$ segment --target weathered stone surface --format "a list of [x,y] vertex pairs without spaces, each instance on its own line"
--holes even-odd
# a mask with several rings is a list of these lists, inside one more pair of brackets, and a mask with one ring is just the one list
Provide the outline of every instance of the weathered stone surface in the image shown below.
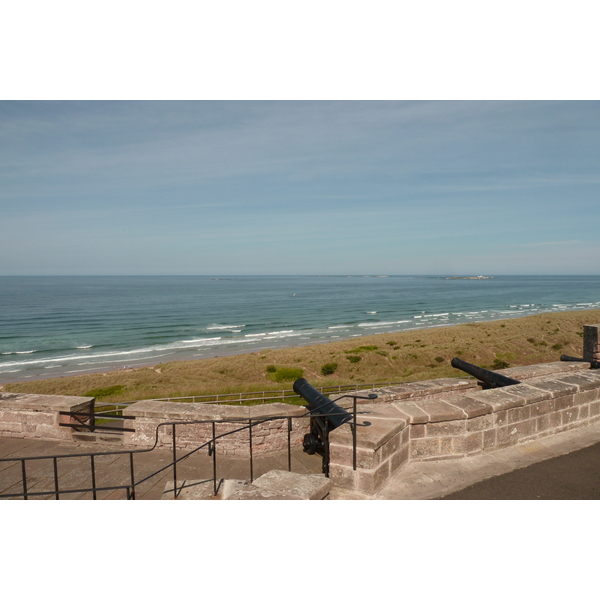
[[466,429],[466,419],[460,419],[462,420],[447,421],[425,424],[425,431],[426,437],[437,437],[453,435],[460,435],[465,433]]
[[366,494],[373,494],[386,482],[390,475],[390,462],[386,461],[374,470],[363,470],[357,471],[357,477],[356,490]]
[[533,387],[549,393],[551,398],[555,398],[568,395],[572,395],[578,391],[578,387],[574,384],[564,383],[562,381],[554,379],[549,379],[545,380],[538,380],[530,382],[529,385]]
[[406,419],[407,417],[411,424],[425,423],[429,422],[429,415],[419,406],[413,402],[402,402],[400,403],[394,403],[394,405],[399,411],[401,418]]
[[325,498],[331,490],[332,484],[331,480],[322,475],[312,475],[302,474],[279,470],[272,470],[252,482],[258,488],[273,491],[289,496],[297,496],[302,499],[311,500],[319,500]]
[[234,406],[203,403],[166,402],[154,400],[145,400],[135,403],[123,410],[123,415],[151,418],[157,418],[163,421],[190,420],[219,420],[234,419],[242,421],[250,419],[257,419],[282,416],[300,416],[306,413],[306,409],[302,407],[278,403],[250,406]]
[[494,412],[505,410],[519,406],[523,406],[525,404],[525,400],[518,395],[508,393],[507,388],[500,388],[498,389],[483,390],[478,392],[471,392],[464,395],[467,397],[486,404],[490,406]]
[[444,401],[438,400],[424,400],[419,403],[419,407],[429,416],[429,422],[434,422],[447,421],[465,418],[467,415],[465,411]]
[[600,370],[590,370],[588,371],[555,378],[555,380],[571,385],[576,385],[579,392],[593,390],[597,390],[600,385]]
[[452,452],[458,454],[468,454],[474,452],[483,450],[483,432],[476,432],[478,433],[473,433],[463,436],[458,436],[452,439]]
[[455,406],[465,412],[468,418],[476,417],[490,413],[494,411],[490,405],[465,394],[462,394],[452,398],[447,399],[448,404]]
[[1,410],[12,409],[45,412],[57,412],[61,411],[78,412],[87,412],[90,410],[93,398],[87,397],[64,396],[58,395],[20,394],[4,394],[0,401]]
[[409,457],[412,459],[420,459],[429,456],[439,456],[441,453],[441,438],[423,438],[421,439],[410,440],[409,453]]
[[489,429],[493,427],[494,421],[494,414],[487,414],[479,417],[471,418],[466,421],[466,431],[469,432],[481,431]]
[[[368,414],[361,414],[358,423],[368,422],[370,425],[357,427],[357,445],[363,448],[377,449],[389,440],[406,426],[406,421],[398,416],[394,410],[390,411],[390,407],[380,407],[386,410],[382,413],[377,411],[380,409],[379,405],[368,405]],[[331,444],[344,445],[348,446],[352,445],[352,430],[348,424],[344,424],[331,432],[329,437]],[[391,415],[395,418],[381,418],[385,415]],[[379,413],[380,418],[376,418]]]
[[496,371],[498,373],[520,381],[526,381],[533,378],[550,377],[563,373],[568,373],[589,370],[589,364],[583,363],[557,361],[555,362],[524,366],[512,367]]
[[429,397],[439,394],[444,394],[476,388],[476,383],[474,380],[453,378],[440,378],[432,380],[413,382],[387,388],[385,389],[392,401],[399,401],[418,398],[426,396]]
[[519,422],[531,418],[531,411],[530,406],[524,406],[522,407],[518,407],[508,410],[507,412],[508,424]]
[[523,400],[525,404],[533,404],[551,398],[550,392],[534,387],[530,384],[524,384],[513,385],[502,388],[503,391],[511,395],[517,396]]

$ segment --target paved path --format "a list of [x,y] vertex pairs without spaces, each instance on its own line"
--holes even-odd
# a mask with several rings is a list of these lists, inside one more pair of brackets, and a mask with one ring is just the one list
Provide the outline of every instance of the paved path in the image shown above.
[[[130,473],[129,452],[123,453],[123,446],[59,442],[12,438],[0,438],[0,458],[8,458],[32,456],[94,452],[121,452],[95,458],[97,487],[130,484]],[[61,489],[91,488],[90,458],[73,458],[58,459],[59,484]],[[177,480],[192,480],[213,479],[213,463],[205,449],[177,464]],[[28,493],[54,489],[54,478],[53,463],[50,458],[26,462]],[[156,449],[148,452],[134,454],[134,469],[136,482],[140,480],[173,461],[172,450]],[[250,479],[250,464],[248,458],[238,458],[222,455],[217,452],[217,478],[222,479]],[[152,500],[161,498],[167,483],[173,480],[173,469],[169,468],[136,487],[136,499]],[[21,462],[0,462],[0,494],[22,493]],[[287,452],[279,452],[253,458],[253,474],[255,478],[273,469],[288,469]],[[321,473],[321,458],[315,455],[309,456],[300,449],[292,450],[292,470],[301,473]],[[125,490],[98,492],[97,499],[125,499]],[[92,492],[62,494],[63,499],[92,499]],[[37,496],[30,496],[30,499],[55,499],[53,493]],[[178,458],[187,452],[180,450]]]
[[446,500],[538,500],[542,499],[565,500],[575,499],[588,500],[600,499],[600,442],[593,446],[551,459],[499,476],[480,482],[460,491],[440,498]]

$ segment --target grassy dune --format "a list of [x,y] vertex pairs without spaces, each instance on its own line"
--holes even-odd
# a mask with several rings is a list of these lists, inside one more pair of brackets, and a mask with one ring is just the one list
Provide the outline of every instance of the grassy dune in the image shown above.
[[316,386],[407,381],[463,375],[450,366],[450,360],[456,356],[480,366],[496,369],[558,360],[561,354],[582,356],[582,325],[600,322],[600,310],[543,314],[515,319],[466,324],[449,327],[381,334],[330,343],[206,359],[166,363],[151,367],[9,384],[4,384],[4,391],[75,395],[97,392],[117,401],[249,391],[291,389],[292,381],[302,375]]

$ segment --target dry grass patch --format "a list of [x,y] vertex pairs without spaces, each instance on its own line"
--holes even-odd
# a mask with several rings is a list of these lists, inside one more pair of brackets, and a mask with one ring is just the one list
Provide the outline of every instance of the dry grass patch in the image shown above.
[[[456,355],[471,363],[494,368],[558,361],[561,354],[582,355],[581,331],[584,324],[600,322],[600,310],[544,314],[501,321],[483,322],[405,332],[380,334],[336,342],[214,358],[166,363],[151,367],[9,384],[4,385],[4,391],[53,394],[82,395],[98,389],[112,388],[111,401],[127,401],[158,398],[291,389],[292,381],[274,381],[266,368],[271,365],[278,369],[296,370],[315,386],[346,385],[357,383],[382,383],[452,376],[458,377],[463,374],[450,366],[450,360]],[[323,373],[323,365],[338,364],[332,373],[329,367]]]

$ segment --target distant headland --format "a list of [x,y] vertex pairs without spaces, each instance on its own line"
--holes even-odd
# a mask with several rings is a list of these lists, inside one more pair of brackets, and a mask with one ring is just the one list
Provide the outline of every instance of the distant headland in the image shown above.
[[460,277],[448,277],[444,279],[451,280],[478,280],[487,279],[491,279],[494,277],[479,275],[478,276]]

